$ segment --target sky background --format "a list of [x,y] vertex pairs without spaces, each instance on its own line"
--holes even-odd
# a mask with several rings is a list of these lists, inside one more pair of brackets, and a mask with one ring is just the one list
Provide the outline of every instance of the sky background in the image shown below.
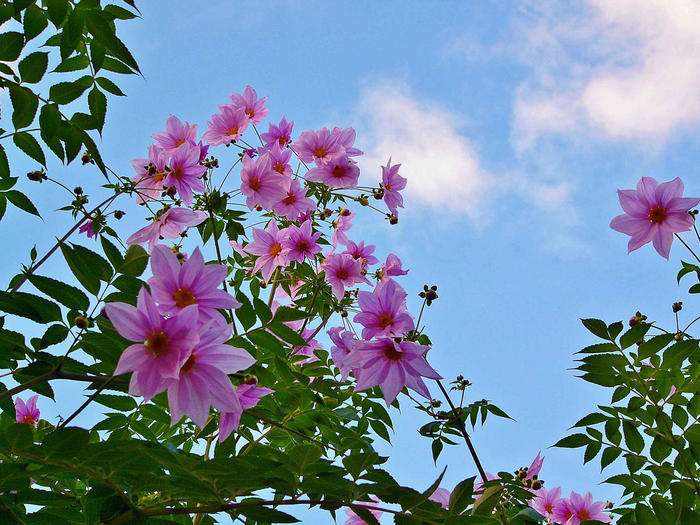
[[[573,353],[595,341],[578,319],[595,316],[609,321],[626,320],[638,309],[667,327],[673,323],[671,303],[683,300],[682,319],[692,320],[699,303],[674,281],[680,258],[690,259],[676,242],[668,263],[648,245],[628,256],[627,237],[608,228],[611,218],[620,213],[616,189],[633,187],[642,175],[666,181],[678,176],[685,180],[687,197],[700,194],[698,178],[700,102],[700,5],[694,0],[678,0],[430,2],[220,1],[196,2],[151,0],[138,3],[144,18],[119,25],[119,34],[137,58],[144,76],[116,79],[128,97],[111,97],[101,147],[106,163],[119,173],[131,175],[131,158],[145,157],[151,134],[162,129],[169,114],[199,125],[200,134],[219,105],[249,84],[268,99],[269,122],[277,123],[282,116],[295,121],[294,134],[324,126],[356,127],[363,180],[374,184],[390,155],[408,181],[405,209],[393,228],[375,214],[359,214],[352,232],[378,247],[377,256],[397,253],[410,273],[399,281],[409,293],[409,307],[417,313],[422,284],[437,284],[440,297],[423,317],[434,345],[429,360],[448,380],[461,373],[472,382],[468,400],[490,399],[516,420],[491,420],[471,434],[484,467],[493,472],[527,466],[540,449],[546,458],[541,476],[549,487],[561,485],[564,493],[591,491],[596,499],[620,500],[618,488],[598,483],[616,472],[614,467],[601,474],[595,461],[582,467],[582,450],[548,449],[581,417],[610,400],[608,391],[575,378]],[[464,445],[447,448],[434,466],[428,441],[416,432],[428,420],[403,397],[401,413],[394,411],[393,448],[379,444],[380,452],[392,455],[386,467],[399,481],[420,489],[427,487],[447,464],[444,488],[477,473]],[[21,188],[34,197],[46,223],[10,208],[3,220],[1,275],[12,276],[35,243],[40,254],[70,227],[69,216],[52,212],[66,202],[52,185],[32,186],[24,179]],[[52,161],[49,173],[67,183],[94,190],[102,180],[96,169],[75,164],[66,168]],[[42,416],[68,415],[82,402],[81,391],[64,387],[58,405],[41,399]],[[128,214],[119,226],[125,237],[143,225],[143,212],[125,198],[117,205]],[[9,157],[18,174],[36,168],[14,150]],[[306,523],[329,523],[327,515],[311,513]],[[216,148],[224,166],[234,150]]]

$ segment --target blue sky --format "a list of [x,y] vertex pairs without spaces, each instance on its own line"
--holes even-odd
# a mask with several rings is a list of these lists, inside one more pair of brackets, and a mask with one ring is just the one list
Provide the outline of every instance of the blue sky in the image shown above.
[[[249,84],[267,98],[272,123],[284,116],[295,121],[295,132],[335,125],[357,128],[363,178],[374,182],[390,154],[408,180],[406,210],[394,228],[371,214],[358,219],[354,231],[378,247],[380,259],[394,251],[411,271],[400,283],[409,291],[409,305],[417,312],[419,291],[425,283],[438,285],[440,297],[424,316],[434,347],[429,360],[448,379],[460,372],[472,381],[469,398],[490,398],[517,421],[491,421],[474,433],[474,442],[487,471],[511,470],[528,464],[540,449],[546,457],[541,475],[550,487],[562,484],[563,492],[590,490],[596,499],[620,499],[616,488],[597,484],[615,471],[601,475],[595,465],[582,466],[582,452],[546,448],[565,435],[569,426],[609,398],[604,390],[574,378],[574,352],[594,342],[577,319],[595,316],[614,322],[641,311],[667,325],[672,324],[671,302],[684,300],[684,312],[697,310],[698,301],[676,286],[674,277],[684,248],[675,243],[668,263],[647,246],[627,256],[627,237],[608,229],[609,220],[620,212],[615,189],[633,187],[641,176],[685,180],[687,196],[698,196],[700,98],[696,95],[700,64],[693,52],[700,44],[700,7],[692,0],[655,3],[638,0],[555,2],[332,2],[284,1],[250,2],[213,1],[200,3],[151,0],[140,3],[143,19],[120,25],[119,33],[138,60],[145,76],[118,81],[128,97],[110,100],[102,147],[107,164],[120,173],[131,174],[130,159],[145,156],[152,132],[161,130],[170,112],[206,130],[206,121],[229,96]],[[446,464],[445,488],[476,472],[464,446],[447,449],[434,467],[428,442],[416,433],[426,419],[405,402],[397,420],[388,467],[402,483],[426,488]],[[25,190],[36,198],[46,224],[10,209],[4,219],[2,238],[13,246],[0,263],[4,275],[11,275],[34,243],[42,253],[69,226],[68,218],[50,212],[58,206],[56,190],[23,182]],[[102,181],[89,167],[52,165],[51,170],[61,180],[93,189]],[[128,212],[121,226],[127,235],[143,225],[141,211],[125,200],[118,206]],[[35,168],[17,155],[18,174]],[[72,412],[43,403],[45,414]],[[307,519],[324,524],[324,516]],[[65,404],[79,405],[78,396]]]

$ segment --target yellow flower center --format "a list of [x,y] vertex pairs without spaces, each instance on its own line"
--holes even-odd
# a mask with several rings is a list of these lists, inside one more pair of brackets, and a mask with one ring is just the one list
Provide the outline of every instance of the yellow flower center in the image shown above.
[[282,250],[280,243],[275,243],[271,246],[270,250],[270,254],[274,257],[278,255],[279,255]]
[[664,207],[659,205],[654,207],[649,210],[648,218],[652,223],[659,224],[663,223],[667,217],[667,213]]
[[233,126],[227,130],[227,135],[230,136],[235,136],[237,133],[238,135],[239,128],[238,126]]
[[384,329],[391,325],[393,322],[393,318],[391,314],[387,313],[383,314],[379,317],[379,324],[382,329]]
[[259,191],[262,185],[258,177],[254,177],[249,180],[249,187],[254,191]]
[[327,150],[322,147],[318,147],[313,151],[313,155],[318,158],[321,158],[327,155]]
[[183,144],[185,143],[185,141],[184,139],[180,139],[175,143],[175,147],[177,148]]
[[196,299],[192,292],[188,290],[185,290],[180,288],[173,294],[173,298],[175,301],[177,307],[182,308],[196,303]]
[[161,331],[157,332],[154,332],[149,335],[145,343],[145,345],[148,349],[154,356],[158,357],[164,354],[168,351],[170,342],[167,334]]

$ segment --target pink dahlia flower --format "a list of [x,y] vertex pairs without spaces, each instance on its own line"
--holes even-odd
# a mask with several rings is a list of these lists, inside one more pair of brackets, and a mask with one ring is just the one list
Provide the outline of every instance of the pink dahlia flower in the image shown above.
[[204,185],[200,178],[205,173],[207,168],[199,163],[200,153],[200,147],[191,143],[187,143],[177,149],[170,159],[169,164],[170,169],[163,182],[164,187],[174,186],[181,200],[188,206],[192,203],[193,192],[203,192],[205,189]]
[[264,280],[268,282],[274,270],[278,267],[285,267],[289,263],[288,254],[289,250],[283,246],[287,233],[286,229],[279,230],[274,219],[269,222],[268,226],[265,230],[253,228],[253,234],[254,242],[247,244],[244,249],[247,253],[258,256],[251,273],[261,272]]
[[631,236],[628,245],[629,252],[637,249],[651,241],[657,252],[662,256],[668,259],[674,233],[686,231],[692,227],[694,219],[687,211],[699,204],[700,198],[682,198],[684,186],[680,178],[676,178],[671,181],[660,184],[652,177],[642,177],[638,184],[636,190],[618,190],[619,201],[625,213],[614,218],[609,225],[612,229]]
[[414,342],[404,341],[398,344],[394,339],[386,337],[369,342],[365,341],[357,342],[346,363],[357,371],[357,383],[355,390],[364,390],[378,385],[382,391],[386,404],[390,405],[404,386],[408,387],[430,400],[430,392],[421,378],[443,379],[428,363],[423,356],[430,348]]
[[288,149],[283,149],[279,146],[275,144],[269,150],[266,154],[270,157],[270,164],[273,170],[282,175],[289,177],[293,174],[293,171],[290,162],[292,152]]
[[300,227],[293,225],[289,226],[286,230],[288,233],[282,244],[283,248],[287,249],[287,255],[288,259],[303,263],[305,258],[313,259],[315,255],[323,250],[316,242],[320,236],[321,232],[312,233],[312,229],[311,222],[308,221],[303,223]]
[[157,144],[151,144],[148,149],[149,155],[147,159],[136,159],[132,160],[132,166],[137,173],[131,180],[136,183],[135,188],[137,193],[136,204],[142,204],[148,201],[157,200],[163,190],[163,181],[167,175],[166,166],[169,157],[163,149]]
[[206,425],[210,405],[223,412],[233,412],[242,410],[238,395],[228,376],[251,366],[256,361],[247,351],[226,344],[231,337],[231,326],[224,323],[220,324],[210,321],[200,327],[200,339],[180,369],[178,377],[169,381],[167,386],[172,425],[176,424],[183,415],[188,415],[201,429]]
[[540,473],[543,464],[544,457],[540,457],[541,452],[538,452],[536,457],[528,468],[526,480],[532,479]]
[[235,298],[225,291],[219,288],[227,274],[227,266],[215,264],[205,265],[203,257],[198,246],[187,260],[181,264],[172,250],[165,246],[157,245],[152,252],[151,265],[153,276],[148,281],[154,300],[158,303],[160,311],[164,314],[172,315],[193,304],[198,306],[200,322],[215,320],[220,323],[225,323],[225,318],[216,310],[237,308],[241,306]]
[[249,123],[248,117],[242,108],[237,109],[227,105],[228,106],[221,106],[221,113],[212,115],[212,120],[208,122],[208,129],[201,137],[210,145],[215,146],[223,144],[226,145],[234,141],[238,141],[243,133],[246,129]]
[[324,126],[320,131],[306,131],[302,132],[298,139],[293,143],[292,147],[302,161],[307,162],[315,161],[318,166],[324,163],[335,157],[344,153],[344,149],[342,145],[338,143],[338,137],[334,135]]
[[270,147],[274,144],[278,144],[280,147],[284,147],[291,142],[291,138],[294,122],[287,122],[286,117],[283,117],[279,124],[280,125],[269,124],[268,132],[262,134],[261,137],[266,147]]
[[358,292],[358,302],[361,312],[354,317],[354,321],[363,325],[362,337],[367,340],[379,336],[401,336],[405,333],[414,329],[413,319],[406,309],[406,293],[404,289],[391,279],[383,283],[379,283],[373,292],[362,291]]
[[334,127],[331,134],[343,148],[347,156],[359,156],[364,153],[360,150],[353,147],[356,137],[356,132],[352,127],[344,128]]
[[443,508],[448,509],[449,507],[449,503],[451,492],[444,488],[437,488],[433,493],[428,499],[432,501],[436,502],[442,506]]
[[79,228],[79,233],[86,233],[88,238],[97,238],[98,234],[95,230],[93,221],[94,220],[90,219]]
[[608,524],[611,520],[609,515],[603,512],[606,503],[601,501],[593,502],[592,496],[589,491],[583,496],[572,491],[570,496],[567,500],[562,500],[559,505],[554,508],[554,519],[567,525],[578,525],[587,520],[596,520]]
[[546,518],[554,521],[554,511],[561,503],[561,487],[556,487],[548,492],[544,487],[536,491],[536,497],[528,503],[533,509]]
[[355,212],[351,212],[346,215],[341,214],[335,224],[334,232],[332,238],[332,246],[335,248],[339,243],[347,246],[349,242],[346,232],[350,230],[352,226],[352,222],[356,214]]
[[39,395],[33,395],[25,402],[18,397],[15,399],[16,423],[28,424],[36,426],[40,416],[40,412],[36,405]]
[[153,250],[159,239],[173,239],[179,237],[182,232],[186,227],[195,226],[206,220],[208,216],[205,212],[197,210],[192,210],[185,208],[168,208],[160,217],[156,218],[152,224],[139,230],[126,239],[127,244],[149,244],[149,253]]
[[124,303],[109,303],[105,305],[107,316],[119,334],[125,338],[136,343],[126,348],[119,359],[114,375],[120,375],[131,371],[136,373],[135,384],[138,390],[137,394],[130,388],[132,395],[142,395],[147,401],[161,391],[165,390],[168,380],[177,379],[181,369],[194,347],[199,341],[199,334],[197,329],[198,313],[196,305],[187,307],[171,317],[165,318],[159,312],[155,302],[145,288],[141,288],[137,300],[137,307]]
[[384,190],[384,200],[388,208],[394,216],[398,217],[398,207],[403,208],[403,198],[399,191],[405,189],[407,183],[407,179],[397,174],[401,164],[391,165],[391,157],[386,166],[382,166],[382,186]]
[[331,286],[333,293],[338,300],[342,299],[345,292],[345,287],[349,287],[361,282],[370,284],[362,273],[362,266],[361,261],[353,259],[353,257],[347,254],[331,254],[326,257],[321,267],[325,272],[325,279]]
[[272,209],[277,215],[285,217],[291,221],[296,220],[300,215],[316,209],[316,203],[311,199],[306,197],[306,188],[300,184],[298,180],[294,179],[288,179],[286,186],[286,195],[281,196],[279,200],[273,204]]
[[239,386],[236,390],[240,404],[240,410],[229,412],[222,412],[219,425],[219,435],[218,439],[221,443],[228,438],[233,431],[238,428],[243,410],[255,407],[261,398],[273,393],[271,389],[257,386],[253,384],[244,384]]
[[269,211],[274,204],[285,197],[286,193],[285,189],[289,179],[271,169],[270,156],[264,155],[256,161],[246,156],[243,159],[243,166],[241,170],[241,192],[247,197],[246,202],[247,206],[252,210],[258,205]]
[[386,281],[389,277],[396,276],[406,275],[409,270],[403,270],[401,260],[397,256],[393,254],[389,254],[387,257],[386,262],[379,267],[382,271],[382,281]]
[[341,380],[346,380],[349,374],[352,369],[347,365],[347,359],[352,350],[355,339],[353,333],[341,327],[334,327],[327,331],[331,340],[334,344],[330,350],[333,361],[338,368],[341,374]]
[[375,251],[376,246],[370,245],[365,246],[364,240],[357,244],[349,239],[346,245],[346,249],[343,253],[348,253],[355,259],[362,261],[363,268],[365,268],[369,265],[373,265],[379,262],[379,260],[371,254]]
[[313,182],[320,182],[333,189],[356,188],[359,178],[359,169],[354,161],[353,161],[346,155],[339,155],[308,171],[306,175],[306,179]]
[[267,97],[257,98],[257,92],[250,86],[246,86],[242,95],[235,93],[230,96],[230,102],[234,109],[243,109],[246,115],[252,124],[258,124],[268,115],[268,109],[264,107]]
[[194,144],[196,140],[197,130],[197,125],[191,125],[185,121],[184,125],[177,117],[170,115],[166,121],[166,132],[155,132],[152,137],[156,139],[161,148],[169,155],[173,154],[182,144],[190,143]]

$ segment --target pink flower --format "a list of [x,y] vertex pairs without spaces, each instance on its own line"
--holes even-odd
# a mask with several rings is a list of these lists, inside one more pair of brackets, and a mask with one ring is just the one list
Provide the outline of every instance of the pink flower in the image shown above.
[[274,144],[267,153],[270,159],[270,163],[273,170],[282,175],[289,177],[293,174],[293,171],[290,162],[292,152],[288,149],[283,149],[278,145]]
[[360,150],[353,147],[356,137],[356,132],[352,127],[344,128],[334,127],[331,132],[331,136],[335,137],[339,145],[343,147],[347,156],[358,156],[364,153]]
[[320,236],[321,232],[312,233],[312,228],[311,224],[308,220],[299,227],[292,225],[286,229],[288,234],[282,243],[283,248],[287,249],[287,256],[289,261],[294,260],[303,263],[305,258],[313,259],[315,254],[321,252],[322,248],[316,242]]
[[556,487],[548,492],[544,487],[536,491],[536,497],[528,503],[533,509],[546,518],[553,520],[554,518],[554,509],[561,504],[561,487]]
[[593,502],[592,495],[588,492],[582,496],[572,491],[570,497],[559,504],[554,510],[554,518],[567,525],[578,525],[587,520],[596,520],[605,523],[610,523],[610,516],[602,512],[607,504],[601,501]]
[[198,246],[187,260],[182,265],[171,249],[161,245],[157,245],[152,252],[151,267],[153,275],[148,281],[153,297],[158,304],[160,311],[164,314],[172,315],[195,303],[198,307],[200,322],[215,320],[220,323],[225,323],[224,318],[216,309],[226,309],[237,308],[242,305],[232,296],[225,291],[219,288],[227,274],[227,266],[215,264],[205,265],[203,257]]
[[527,471],[527,475],[526,480],[532,479],[539,474],[545,457],[540,458],[540,453],[539,451],[536,457],[531,464]]
[[261,137],[267,148],[273,144],[277,143],[280,147],[284,147],[291,142],[291,138],[294,122],[287,122],[286,117],[283,117],[278,126],[271,123],[270,122],[268,132],[261,135]]
[[344,147],[338,143],[338,137],[334,135],[324,126],[320,131],[308,131],[302,132],[299,138],[293,143],[292,147],[302,161],[307,162],[315,161],[318,166],[336,156],[344,154]]
[[356,214],[354,211],[347,214],[341,214],[336,222],[334,233],[332,237],[332,245],[335,249],[338,243],[346,245],[350,242],[345,233],[351,229],[353,220]]
[[40,416],[40,412],[36,405],[39,395],[34,395],[29,398],[26,403],[18,397],[15,399],[16,423],[28,424],[36,426]]
[[636,190],[618,190],[619,201],[625,213],[614,218],[609,225],[612,229],[631,236],[628,245],[628,252],[632,251],[651,241],[657,252],[662,256],[668,259],[674,233],[686,231],[692,227],[694,219],[687,211],[699,204],[700,198],[681,198],[684,186],[680,178],[676,178],[671,181],[660,184],[652,177],[642,177],[638,184]]
[[358,301],[361,311],[354,317],[354,321],[363,325],[362,338],[368,340],[377,336],[400,336],[409,331],[414,329],[413,317],[406,311],[406,293],[403,288],[391,279],[383,283],[379,283],[373,292],[362,291],[358,292]]
[[242,107],[237,109],[227,105],[221,107],[221,113],[212,115],[212,120],[208,122],[208,130],[201,136],[210,145],[215,146],[223,144],[227,145],[233,141],[238,141],[249,124],[249,119]]
[[208,216],[205,212],[196,210],[190,210],[186,208],[169,208],[150,225],[139,230],[130,236],[127,240],[127,244],[141,244],[149,243],[149,252],[152,251],[159,239],[173,239],[179,237],[185,227],[196,226],[208,218]]
[[409,270],[403,270],[401,260],[397,256],[393,254],[389,254],[387,257],[386,262],[379,267],[382,271],[382,281],[386,280],[392,276],[397,276],[406,275]]
[[220,418],[219,429],[219,442],[222,442],[229,437],[233,430],[238,428],[243,410],[255,407],[261,398],[274,392],[271,389],[249,384],[242,384],[237,389],[237,393],[241,408],[240,410],[222,413]]
[[169,157],[159,144],[151,144],[148,149],[149,155],[147,159],[136,159],[132,160],[132,166],[137,173],[131,180],[136,184],[135,188],[137,192],[136,203],[142,204],[148,201],[157,200],[163,190],[163,181],[166,176],[166,165]]
[[436,502],[442,506],[443,508],[448,509],[449,507],[449,502],[451,494],[450,491],[444,488],[438,488],[433,493],[428,499],[432,501]]
[[124,303],[109,303],[104,305],[109,319],[119,334],[129,340],[137,343],[126,348],[119,359],[114,375],[120,375],[133,370],[136,374],[134,382],[139,394],[135,394],[134,390],[130,388],[131,395],[142,395],[147,400],[165,389],[168,381],[179,377],[180,371],[195,345],[199,342],[199,334],[197,330],[198,314],[197,305],[187,307],[171,317],[165,318],[160,314],[154,301],[146,289],[142,287],[137,299],[137,307]]
[[355,340],[352,332],[346,330],[342,327],[334,327],[327,331],[331,341],[336,345],[331,347],[330,352],[334,363],[338,368],[341,374],[341,380],[346,380],[351,370],[346,361],[352,349]]
[[197,129],[197,125],[191,125],[186,122],[183,124],[177,117],[170,115],[166,121],[166,132],[157,132],[153,134],[153,138],[157,140],[161,148],[169,155],[173,153],[182,145],[186,143],[193,143],[196,141]]
[[247,197],[246,202],[247,206],[252,210],[258,205],[268,210],[277,202],[285,197],[286,193],[285,189],[289,179],[271,169],[270,156],[264,155],[256,161],[246,156],[243,159],[243,166],[241,172],[241,192]]
[[253,234],[254,242],[247,244],[244,249],[247,253],[258,256],[251,273],[255,273],[261,271],[264,281],[268,282],[274,270],[278,267],[284,267],[289,263],[288,254],[289,250],[283,247],[283,244],[287,233],[286,229],[279,230],[274,219],[269,222],[268,226],[265,230],[253,228]]
[[245,369],[255,363],[255,359],[245,350],[225,344],[231,337],[231,326],[225,323],[217,324],[212,320],[201,326],[199,343],[195,346],[187,359],[181,367],[178,377],[169,381],[167,386],[172,425],[176,424],[183,415],[187,415],[201,428],[205,427],[209,413],[209,407],[213,406],[223,412],[243,411],[237,392],[228,375]]
[[362,241],[358,244],[350,240],[346,244],[346,249],[343,253],[347,253],[353,256],[353,258],[361,260],[364,268],[371,264],[372,265],[377,263],[378,259],[372,255],[376,247],[372,245],[365,246],[364,241]]
[[[365,521],[354,512],[350,509],[346,509],[345,511],[348,518],[344,525],[367,525],[367,522]],[[382,511],[370,509],[366,509],[379,521],[383,513]],[[379,503],[375,498],[374,503]]]
[[428,363],[423,356],[430,348],[414,342],[406,341],[398,343],[393,339],[387,337],[368,342],[364,341],[357,342],[346,363],[357,371],[357,383],[355,390],[364,390],[378,385],[382,391],[386,403],[390,406],[404,385],[430,400],[430,392],[420,377],[443,379]]
[[167,187],[174,186],[181,200],[188,206],[191,204],[194,191],[203,192],[205,189],[204,185],[200,178],[205,173],[207,168],[199,163],[200,153],[200,147],[192,143],[187,143],[178,148],[170,159],[169,164],[170,170],[162,183]]
[[94,228],[93,220],[89,219],[88,221],[79,228],[79,233],[86,233],[88,238],[92,238],[94,237],[96,239],[98,235]]
[[407,183],[407,179],[397,174],[401,164],[391,165],[391,157],[386,166],[382,166],[382,184],[384,191],[384,200],[387,206],[393,215],[398,217],[398,207],[403,208],[403,198],[398,191],[405,189]]
[[340,155],[334,157],[319,165],[319,166],[308,171],[306,179],[313,182],[320,182],[331,188],[337,189],[350,188],[356,188],[359,178],[359,169],[354,161],[350,160],[347,155]]
[[316,203],[311,199],[306,197],[306,188],[301,185],[298,180],[289,179],[286,184],[286,195],[283,195],[272,207],[273,211],[279,216],[283,216],[292,221],[298,218],[300,214],[306,213],[310,210],[316,210]]
[[361,282],[369,284],[369,282],[362,274],[362,266],[361,261],[353,259],[349,254],[331,254],[326,257],[321,267],[325,272],[325,279],[331,286],[333,293],[338,300],[343,299],[345,288]]
[[246,86],[242,95],[235,93],[230,96],[230,100],[231,106],[236,109],[243,109],[250,122],[254,124],[260,123],[268,113],[268,109],[265,106],[266,97],[259,98],[258,100],[256,91],[250,86]]

